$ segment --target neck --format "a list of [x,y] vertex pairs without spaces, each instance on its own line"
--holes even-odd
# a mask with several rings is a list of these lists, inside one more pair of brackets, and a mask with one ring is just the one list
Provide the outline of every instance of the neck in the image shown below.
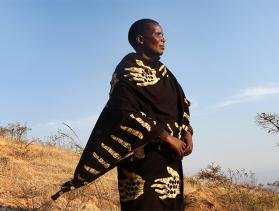
[[152,56],[147,54],[143,52],[137,52],[138,55],[145,60],[149,61],[153,61],[161,59],[160,58],[160,56]]

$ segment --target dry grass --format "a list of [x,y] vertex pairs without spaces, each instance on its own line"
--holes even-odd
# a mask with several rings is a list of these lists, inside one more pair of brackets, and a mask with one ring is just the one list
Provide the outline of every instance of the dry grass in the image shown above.
[[70,151],[66,151],[52,146],[39,144],[29,144],[22,142],[17,142],[0,138],[0,205],[12,208],[50,210],[96,210],[100,209],[113,210],[118,210],[119,205],[116,178],[116,172],[112,171],[88,186],[67,194],[56,202],[50,201],[50,196],[59,189],[59,185],[63,183],[67,180],[72,177],[74,169],[79,159],[80,155]]
[[[55,202],[50,200],[50,196],[59,189],[59,185],[72,177],[74,169],[79,159],[80,154],[73,152],[64,150],[50,145],[30,143],[22,141],[19,142],[0,138],[0,210],[8,207],[7,211],[19,209],[24,210],[119,210],[119,205],[116,175],[116,171],[113,170],[91,184],[71,192],[65,194]],[[210,170],[203,170],[203,174],[198,177],[185,178],[185,209],[191,211],[207,211],[211,210],[220,211],[227,210],[240,211],[252,210],[256,211],[275,210],[279,210],[279,197],[278,193],[248,184],[235,184],[221,172],[220,168],[214,168]]]
[[270,189],[264,188],[261,186],[257,186],[255,182],[255,175],[251,172],[247,173],[244,169],[234,171],[230,170],[226,173],[222,171],[221,167],[213,163],[211,163],[207,168],[200,171],[196,177],[189,178],[185,185],[192,187],[192,191],[188,192],[186,199],[189,207],[193,206],[193,209],[186,209],[189,210],[217,210],[240,211],[266,211],[279,210],[279,194]]
[[229,183],[222,183],[214,181],[202,181],[198,179],[193,178],[189,178],[185,180],[186,189],[185,187],[186,210],[193,211],[210,211],[265,211],[279,211],[279,194],[269,190],[265,190],[261,188],[255,187],[236,185]]

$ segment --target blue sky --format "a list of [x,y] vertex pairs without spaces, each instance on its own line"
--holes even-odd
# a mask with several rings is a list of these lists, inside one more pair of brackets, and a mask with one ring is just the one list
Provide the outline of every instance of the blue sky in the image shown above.
[[236,169],[244,168],[248,171],[253,171],[260,182],[268,182],[279,179],[279,148],[275,146],[279,140],[278,136],[270,135],[256,125],[254,120],[257,112],[279,112],[279,26],[279,2],[270,0],[210,0],[198,0],[170,1],[148,0],[136,1],[120,0],[116,1],[96,0],[73,1],[69,0],[0,0],[0,62],[1,84],[0,125],[4,126],[9,122],[18,122],[25,123],[33,129],[29,135],[43,138],[56,132],[58,128],[66,129],[61,122],[65,122],[73,128],[85,144],[99,114],[108,99],[109,83],[114,68],[124,55],[132,51],[127,41],[127,32],[133,22],[142,18],[152,18],[162,24],[166,38],[166,50],[161,60],[169,67],[180,82],[192,104],[192,124],[195,130],[193,154],[183,160],[185,175],[192,175],[211,162],[219,163],[225,170],[229,168]]

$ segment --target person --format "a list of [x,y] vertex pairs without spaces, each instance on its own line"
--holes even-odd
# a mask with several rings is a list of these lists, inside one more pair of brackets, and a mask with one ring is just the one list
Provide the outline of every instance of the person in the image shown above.
[[74,174],[74,178],[62,185],[61,191],[51,197],[55,200],[63,193],[82,186],[94,180],[116,166],[118,171],[118,182],[121,210],[184,210],[182,158],[190,154],[193,148],[192,136],[193,130],[190,124],[190,117],[189,110],[190,102],[185,96],[183,90],[170,70],[159,61],[165,49],[165,39],[163,30],[159,23],[151,19],[141,19],[132,24],[129,30],[128,39],[135,52],[125,56],[117,66],[112,76],[111,84],[110,97],[97,122],[91,134]]
[[[193,145],[192,140],[192,135],[193,131],[189,123],[189,102],[186,98],[180,86],[172,74],[159,60],[165,49],[165,39],[162,27],[156,21],[148,19],[137,20],[131,27],[128,36],[131,46],[135,49],[136,53],[128,54],[120,63],[116,69],[115,74],[129,85],[129,100],[134,94],[138,100],[137,105],[132,105],[135,111],[140,111],[157,123],[156,127],[150,132],[156,138],[148,140],[148,145],[135,151],[135,157],[132,162],[128,161],[118,166],[118,182],[121,206],[121,210],[184,210],[183,193],[183,173],[181,159],[192,152]],[[115,90],[115,94],[121,95],[119,83],[119,93]]]

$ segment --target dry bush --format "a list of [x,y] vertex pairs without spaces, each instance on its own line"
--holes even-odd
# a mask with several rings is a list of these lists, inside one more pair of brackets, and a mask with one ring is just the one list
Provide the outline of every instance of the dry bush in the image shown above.
[[251,210],[264,210],[268,211],[273,210],[279,210],[279,195],[271,191],[266,190],[257,187],[233,185],[229,185],[225,186],[226,190],[224,193],[220,192],[217,196],[223,202],[230,211],[232,207],[236,210],[242,211]]
[[220,166],[213,163],[211,163],[206,169],[202,169],[197,175],[197,179],[203,181],[208,181],[209,183],[203,185],[209,187],[212,191],[218,200],[222,203],[226,210],[235,210],[240,211],[255,210],[264,211],[275,210],[279,210],[279,194],[269,189],[265,188],[257,184],[254,172],[248,172],[244,169],[238,170],[233,170],[229,169],[227,173],[223,172]]
[[247,172],[243,167],[241,170],[235,169],[237,170],[228,169],[228,173],[226,174],[230,181],[231,182],[234,184],[246,186],[250,186],[253,187],[257,186],[257,180],[255,176],[255,173],[251,172],[252,171]]
[[74,130],[68,124],[64,123],[63,124],[69,131],[69,132],[61,130],[63,129],[58,129],[56,133],[47,137],[47,139],[43,142],[49,145],[54,146],[68,150],[74,151],[80,153],[83,151],[84,147],[80,144],[80,140],[78,136]]
[[13,140],[23,141],[25,138],[26,140],[27,132],[31,130],[31,128],[27,127],[26,123],[23,125],[17,122],[18,123],[8,123],[6,127],[0,127],[0,137],[5,138],[11,138]]
[[197,179],[202,180],[206,180],[211,182],[224,183],[229,181],[229,180],[225,174],[221,169],[221,166],[218,165],[213,162],[206,167],[208,168],[202,169],[200,170],[197,175]]

